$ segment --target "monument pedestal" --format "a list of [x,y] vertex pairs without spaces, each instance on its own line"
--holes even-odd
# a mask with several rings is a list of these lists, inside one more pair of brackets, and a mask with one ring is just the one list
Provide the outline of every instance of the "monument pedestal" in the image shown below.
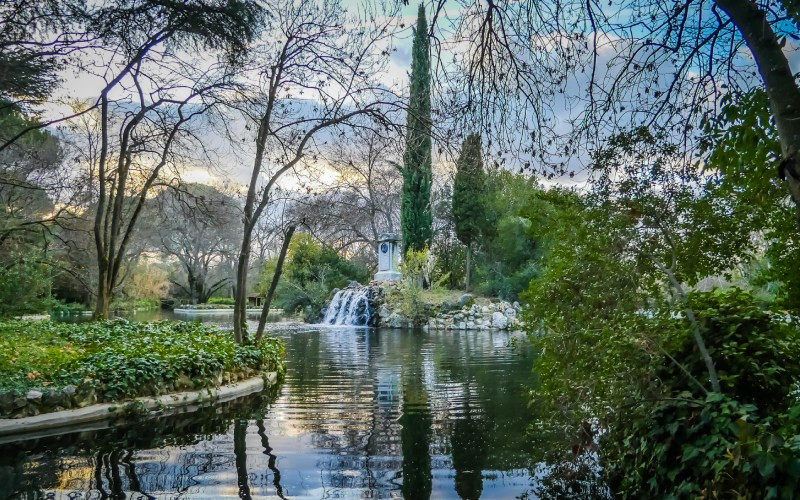
[[402,279],[402,275],[399,271],[400,251],[400,239],[398,235],[394,233],[385,233],[380,235],[378,243],[378,271],[375,276],[375,281],[398,281]]
[[374,281],[398,281],[402,279],[402,273],[395,271],[380,271],[374,275]]

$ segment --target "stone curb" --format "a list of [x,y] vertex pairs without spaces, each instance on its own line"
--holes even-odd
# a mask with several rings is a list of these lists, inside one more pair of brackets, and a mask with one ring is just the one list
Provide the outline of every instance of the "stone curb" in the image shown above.
[[[234,308],[214,309],[196,309],[176,308],[172,311],[177,314],[219,314],[233,312]],[[281,309],[270,308],[270,314],[283,314],[285,310]],[[246,313],[259,313],[263,310],[260,308],[247,308]]]
[[277,383],[277,372],[269,372],[264,375],[251,378],[217,388],[213,388],[169,394],[157,397],[142,397],[117,403],[105,403],[88,406],[84,408],[65,410],[15,419],[0,419],[0,436],[22,434],[55,428],[73,426],[85,423],[114,418],[125,412],[126,408],[133,408],[146,411],[177,408],[203,403],[228,401],[243,396],[258,392]]

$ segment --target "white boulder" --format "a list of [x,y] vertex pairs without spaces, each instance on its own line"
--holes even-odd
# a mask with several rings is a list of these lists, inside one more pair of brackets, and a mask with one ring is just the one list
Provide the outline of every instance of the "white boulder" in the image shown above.
[[500,312],[495,312],[492,316],[492,325],[494,328],[502,330],[507,328],[508,320],[504,314]]

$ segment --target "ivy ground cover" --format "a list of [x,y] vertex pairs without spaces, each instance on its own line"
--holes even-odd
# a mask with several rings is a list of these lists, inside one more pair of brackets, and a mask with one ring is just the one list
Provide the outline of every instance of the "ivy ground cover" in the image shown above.
[[32,390],[44,392],[72,387],[79,392],[92,392],[96,401],[114,401],[138,396],[163,394],[179,390],[217,386],[222,383],[269,371],[283,372],[284,345],[279,339],[266,338],[258,344],[236,345],[231,332],[216,327],[195,323],[168,321],[145,323],[116,319],[108,321],[74,324],[22,321],[0,322],[0,397],[9,394],[20,395]]

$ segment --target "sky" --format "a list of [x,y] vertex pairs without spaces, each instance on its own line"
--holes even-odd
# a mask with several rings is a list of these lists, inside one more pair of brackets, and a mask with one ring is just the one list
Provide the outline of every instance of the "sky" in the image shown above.
[[[213,167],[200,164],[187,164],[184,168],[184,179],[195,182],[225,182],[241,183],[247,181],[253,162],[246,149],[236,154],[227,146],[226,140],[210,126],[198,132],[203,136],[203,142],[218,151],[219,164]],[[411,28],[414,24],[418,4],[403,5],[398,21],[404,24],[405,28],[399,32],[393,43],[393,49],[386,70],[376,76],[379,82],[400,92],[406,92],[411,58]],[[555,95],[549,104],[556,121],[555,128],[560,131],[568,131],[570,114],[574,112],[573,106],[586,97],[590,71],[578,71],[571,76],[563,94]],[[63,99],[95,100],[103,84],[102,78],[88,71],[64,73],[64,84],[56,96]],[[557,178],[550,183],[565,185],[580,184],[587,179],[582,167],[588,162],[588,151],[581,151],[571,160],[570,171],[579,174],[574,177],[566,176]],[[607,71],[609,61],[615,55],[611,44],[606,44],[598,55],[598,71],[600,76]],[[789,41],[786,50],[790,57],[794,71],[800,70],[800,54],[795,43]],[[231,116],[230,127],[245,137],[244,123]],[[343,5],[354,11],[362,3],[358,0],[344,0]],[[458,5],[454,0],[446,4],[450,15],[458,14]],[[64,106],[51,106],[48,111],[51,117],[64,112]],[[517,156],[508,164],[515,168],[525,161],[524,157]],[[429,13],[433,10],[434,2],[428,2],[426,6]],[[444,53],[443,59],[449,58],[452,54]],[[288,185],[295,181],[287,178]],[[746,59],[750,56],[745,53],[742,58]],[[600,33],[601,40],[607,35]],[[447,18],[439,21],[446,22]]]

